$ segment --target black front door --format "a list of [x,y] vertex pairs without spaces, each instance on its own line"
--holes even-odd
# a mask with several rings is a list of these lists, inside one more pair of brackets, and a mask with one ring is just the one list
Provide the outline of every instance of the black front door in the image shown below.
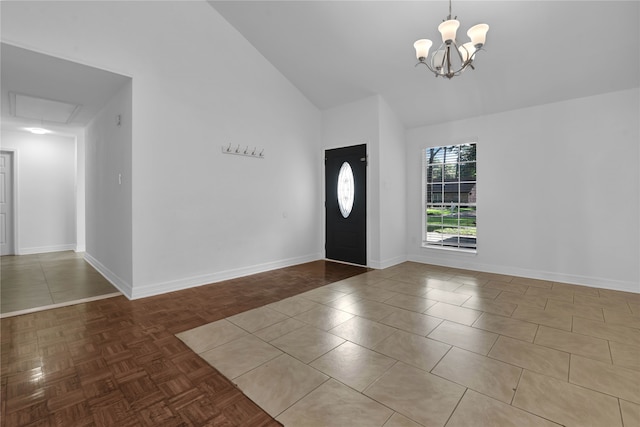
[[326,238],[325,242],[326,258],[341,261],[362,265],[366,265],[367,261],[366,254],[366,169],[367,163],[366,144],[325,151],[325,199],[326,221]]

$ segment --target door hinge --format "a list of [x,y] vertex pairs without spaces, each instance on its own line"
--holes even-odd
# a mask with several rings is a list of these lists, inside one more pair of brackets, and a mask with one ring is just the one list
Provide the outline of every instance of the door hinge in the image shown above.
[[361,162],[365,162],[365,166],[368,166],[368,155],[364,157],[361,157],[360,160]]

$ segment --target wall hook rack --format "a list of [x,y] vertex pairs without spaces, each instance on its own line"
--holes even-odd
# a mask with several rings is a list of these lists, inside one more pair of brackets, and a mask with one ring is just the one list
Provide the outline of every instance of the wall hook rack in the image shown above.
[[230,154],[256,158],[264,158],[264,149],[259,149],[256,147],[251,148],[251,147],[247,145],[243,148],[240,144],[234,145],[230,143],[227,145],[222,147],[222,154]]

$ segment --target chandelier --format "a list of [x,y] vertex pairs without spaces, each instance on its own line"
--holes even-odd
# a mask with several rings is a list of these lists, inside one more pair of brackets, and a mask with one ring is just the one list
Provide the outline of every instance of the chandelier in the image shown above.
[[441,76],[450,79],[461,74],[467,68],[475,69],[473,65],[473,61],[477,52],[483,47],[486,39],[486,34],[489,28],[488,24],[479,24],[472,27],[467,31],[467,35],[472,40],[461,45],[456,41],[456,32],[460,25],[456,15],[452,20],[451,9],[451,0],[449,0],[449,16],[437,27],[442,37],[442,43],[438,49],[429,57],[429,50],[433,44],[431,40],[427,39],[423,39],[417,40],[414,44],[418,61],[420,61],[415,65],[424,64],[436,77]]

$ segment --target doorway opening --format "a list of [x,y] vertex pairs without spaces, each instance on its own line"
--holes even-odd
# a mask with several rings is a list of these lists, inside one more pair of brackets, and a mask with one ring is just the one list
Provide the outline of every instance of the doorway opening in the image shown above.
[[0,153],[0,256],[16,254],[15,247],[15,220],[16,216],[15,207],[15,151],[3,150]]

